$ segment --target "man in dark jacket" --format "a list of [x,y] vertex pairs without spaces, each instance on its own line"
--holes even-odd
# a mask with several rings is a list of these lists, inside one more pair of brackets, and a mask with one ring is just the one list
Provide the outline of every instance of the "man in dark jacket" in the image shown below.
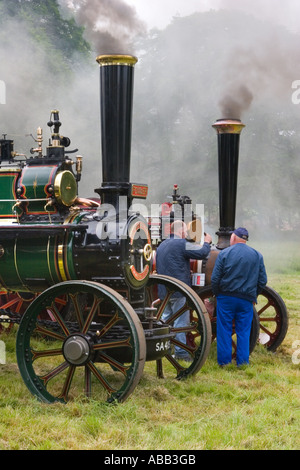
[[253,306],[257,301],[257,297],[263,288],[267,283],[267,277],[263,258],[261,254],[246,244],[249,237],[248,231],[244,228],[238,228],[232,233],[230,241],[231,246],[220,253],[215,264],[211,280],[213,292],[217,298],[217,353],[219,365],[225,365],[231,362],[232,356],[232,343],[231,338],[232,334],[233,320],[235,323],[235,329],[237,337],[237,348],[236,355],[237,365],[249,364],[249,349],[250,335],[253,316]]
[[[212,240],[211,236],[206,233],[203,246],[186,241],[187,231],[186,224],[179,220],[171,224],[171,233],[170,237],[162,242],[157,249],[156,260],[156,270],[158,274],[170,276],[179,280],[190,286],[191,286],[191,277],[190,260],[195,259],[199,260],[207,258],[210,252],[210,244]],[[175,293],[169,301],[163,314],[162,319],[165,321],[172,315],[180,310],[185,305],[185,297],[179,293]],[[190,322],[189,315],[189,311],[185,311],[174,323],[174,327],[178,328],[187,326]],[[191,359],[187,353],[181,347],[175,346],[175,354],[176,358],[190,361]],[[186,337],[185,333],[178,333],[175,339],[186,345]],[[165,290],[160,286],[159,295],[162,300],[165,295]]]

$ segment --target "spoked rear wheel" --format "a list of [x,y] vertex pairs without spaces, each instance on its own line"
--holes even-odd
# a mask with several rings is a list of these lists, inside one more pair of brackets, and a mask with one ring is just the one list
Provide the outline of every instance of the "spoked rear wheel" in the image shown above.
[[258,297],[256,309],[259,317],[261,334],[260,336],[260,340],[270,352],[275,352],[285,338],[288,328],[288,313],[284,301],[277,292],[270,287],[266,286]]
[[[132,392],[139,381],[143,371],[146,354],[146,344],[143,328],[135,312],[127,301],[115,291],[101,284],[85,281],[69,281],[55,285],[38,296],[31,304],[22,318],[17,335],[16,349],[19,368],[23,379],[30,392],[48,404],[57,401],[66,402],[70,399],[83,395],[101,400],[114,401],[124,401]],[[63,294],[66,299],[66,307],[60,311],[55,301]],[[39,318],[40,313],[46,310],[51,321]]]
[[[160,302],[157,306],[156,318],[163,323],[169,325],[171,333],[175,333],[170,343],[170,349],[166,355],[161,359],[157,360],[157,371],[159,378],[169,373],[178,379],[182,379],[199,371],[205,362],[209,353],[211,342],[211,327],[209,318],[203,303],[196,293],[187,285],[177,280],[167,276],[157,275],[151,275],[147,285],[147,297],[149,306],[160,298]],[[185,299],[177,304],[173,302],[174,295]],[[182,356],[189,360],[181,359],[180,354],[176,355],[176,348],[181,348]],[[166,318],[164,313],[172,307],[172,313]],[[178,320],[182,320],[187,317],[187,322],[181,321],[178,326]]]

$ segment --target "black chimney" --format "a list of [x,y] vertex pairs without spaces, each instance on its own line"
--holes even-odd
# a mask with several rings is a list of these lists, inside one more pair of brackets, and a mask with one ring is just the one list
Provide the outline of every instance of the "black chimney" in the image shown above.
[[102,178],[103,182],[101,188],[95,191],[101,196],[102,203],[116,204],[116,198],[122,195],[128,195],[130,188],[130,165],[131,143],[132,113],[134,68],[138,58],[129,55],[100,55],[96,59],[100,66],[100,97],[101,103],[100,107],[101,123],[102,161]]
[[3,139],[0,139],[0,162],[2,161],[6,161],[10,162],[13,158],[14,142],[13,140],[7,140],[5,135],[3,135]]
[[217,248],[222,249],[227,248],[230,244],[230,239],[231,233],[235,228],[236,205],[237,189],[238,175],[239,153],[240,135],[244,127],[240,120],[219,120],[212,126],[216,129],[218,136],[218,155],[219,177],[219,207],[220,227],[217,233],[219,238]]

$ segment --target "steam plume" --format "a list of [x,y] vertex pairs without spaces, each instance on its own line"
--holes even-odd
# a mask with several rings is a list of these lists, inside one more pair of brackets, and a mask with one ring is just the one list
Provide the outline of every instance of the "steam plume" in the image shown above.
[[293,44],[287,34],[284,34],[285,30],[278,27],[276,31],[271,24],[265,25],[260,36],[246,37],[240,37],[238,46],[229,52],[223,68],[224,72],[222,79],[222,89],[224,89],[224,93],[219,102],[223,118],[235,118],[239,119],[244,112],[248,110],[251,105],[253,100],[259,99],[263,96],[269,96],[271,99],[277,96],[286,97],[289,101],[290,86],[296,73],[297,65],[299,62],[299,51],[297,45]]
[[219,104],[221,111],[222,116],[225,118],[240,119],[244,111],[245,111],[250,107],[253,100],[253,95],[251,91],[247,87],[243,85],[239,85],[235,90],[233,89],[228,92],[220,101]]
[[127,53],[135,36],[143,33],[145,29],[143,22],[137,17],[136,10],[132,7],[128,5],[122,0],[60,0],[60,3],[73,10],[77,23],[81,26],[85,26],[85,37],[90,42],[97,53]]

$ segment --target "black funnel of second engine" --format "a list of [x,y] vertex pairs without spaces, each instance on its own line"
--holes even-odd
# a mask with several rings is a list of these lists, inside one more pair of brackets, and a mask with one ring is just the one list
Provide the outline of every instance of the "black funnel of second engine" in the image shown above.
[[231,233],[235,228],[236,205],[238,176],[239,156],[240,135],[245,125],[239,120],[223,119],[218,121],[212,126],[216,129],[218,136],[218,156],[219,178],[219,204],[220,226],[219,232],[216,233],[219,237],[217,247],[221,249],[227,248],[230,244]]
[[100,194],[102,202],[107,202],[112,203],[117,195],[127,194],[130,180],[130,167],[132,120],[133,87],[134,75],[134,66],[138,60],[135,57],[127,55],[101,55],[96,59],[100,66],[100,103],[102,162],[102,187],[95,191]]

